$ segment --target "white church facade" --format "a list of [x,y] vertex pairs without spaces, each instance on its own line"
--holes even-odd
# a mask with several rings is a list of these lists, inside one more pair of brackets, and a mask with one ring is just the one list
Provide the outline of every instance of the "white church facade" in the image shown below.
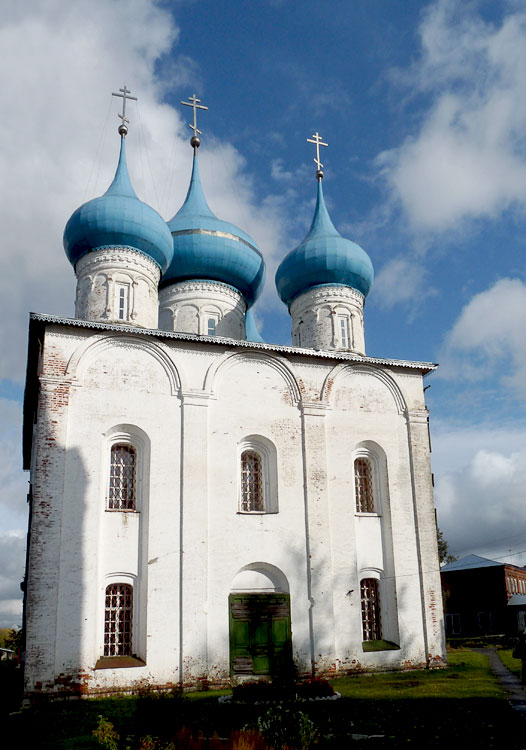
[[194,167],[185,204],[169,223],[136,197],[127,174],[125,151],[126,121],[122,119],[120,157],[114,181],[105,194],[79,207],[65,227],[64,246],[78,278],[75,319],[31,314],[25,406],[24,461],[31,474],[29,546],[25,589],[25,685],[28,696],[40,692],[91,695],[142,687],[218,685],[279,675],[293,666],[300,675],[339,675],[355,672],[443,665],[445,652],[427,414],[422,379],[435,365],[370,357],[365,354],[363,306],[373,275],[370,259],[359,246],[337,234],[324,205],[321,170],[317,172],[318,199],[311,228],[304,241],[284,259],[276,275],[277,289],[292,314],[292,346],[263,343],[249,313],[264,283],[264,261],[252,237],[212,213],[202,192],[197,163],[198,137],[193,135]]

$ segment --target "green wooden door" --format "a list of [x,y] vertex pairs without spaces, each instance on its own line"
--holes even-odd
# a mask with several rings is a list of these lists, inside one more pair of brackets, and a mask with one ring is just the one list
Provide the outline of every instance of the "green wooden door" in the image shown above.
[[230,629],[230,652],[231,674],[236,675],[246,674],[263,675],[283,675],[291,666],[291,656],[290,597],[286,594],[237,594],[229,596]]

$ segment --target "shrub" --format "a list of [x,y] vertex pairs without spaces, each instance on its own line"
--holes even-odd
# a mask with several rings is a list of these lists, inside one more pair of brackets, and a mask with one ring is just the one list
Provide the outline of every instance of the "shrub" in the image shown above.
[[249,703],[273,701],[276,700],[276,689],[271,683],[264,681],[252,681],[242,683],[234,687],[232,695],[235,702],[244,702]]
[[327,680],[322,678],[313,678],[301,682],[296,687],[297,697],[303,699],[329,697],[334,695],[335,691]]
[[101,715],[98,715],[98,723],[96,728],[92,734],[98,741],[100,745],[108,750],[118,750],[119,736],[112,723]]
[[319,732],[315,724],[308,715],[289,705],[280,704],[269,708],[257,721],[258,729],[269,744],[275,748],[299,748],[303,750],[307,750],[318,740]]
[[268,747],[264,738],[258,731],[250,729],[243,729],[231,733],[229,745],[231,746],[232,750],[267,750]]

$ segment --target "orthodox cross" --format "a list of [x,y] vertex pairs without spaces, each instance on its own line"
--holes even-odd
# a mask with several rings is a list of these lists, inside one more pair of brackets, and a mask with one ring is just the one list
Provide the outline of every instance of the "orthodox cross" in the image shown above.
[[124,87],[119,89],[119,93],[112,92],[112,95],[118,97],[123,98],[123,110],[122,114],[118,114],[118,116],[122,121],[121,127],[123,127],[127,130],[126,124],[130,122],[125,116],[126,100],[128,99],[137,101],[137,97],[129,96],[131,92],[127,88],[125,84]]
[[181,101],[181,105],[190,106],[193,108],[193,125],[189,123],[189,127],[194,131],[194,137],[202,134],[200,130],[197,127],[197,109],[208,110],[208,107],[201,104],[199,100],[194,93],[192,97],[188,97],[189,101]]
[[316,165],[318,169],[316,175],[318,177],[323,177],[322,171],[323,165],[320,160],[320,146],[328,146],[328,143],[323,142],[322,138],[318,132],[316,132],[311,139],[306,139],[308,143],[312,143],[316,145],[316,156],[313,160]]

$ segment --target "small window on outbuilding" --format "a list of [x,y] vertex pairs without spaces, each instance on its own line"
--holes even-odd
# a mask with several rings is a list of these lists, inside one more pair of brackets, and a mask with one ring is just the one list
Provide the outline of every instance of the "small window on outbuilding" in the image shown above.
[[374,494],[373,472],[371,462],[368,458],[362,457],[357,457],[354,462],[355,489],[356,503],[356,511],[360,513],[374,513],[376,510]]
[[108,499],[108,508],[111,510],[135,510],[136,506],[136,496],[137,454],[135,448],[128,444],[117,443],[111,446],[110,473]]
[[105,596],[104,652],[104,656],[131,656],[132,652],[133,599],[132,585],[117,583],[107,586]]

